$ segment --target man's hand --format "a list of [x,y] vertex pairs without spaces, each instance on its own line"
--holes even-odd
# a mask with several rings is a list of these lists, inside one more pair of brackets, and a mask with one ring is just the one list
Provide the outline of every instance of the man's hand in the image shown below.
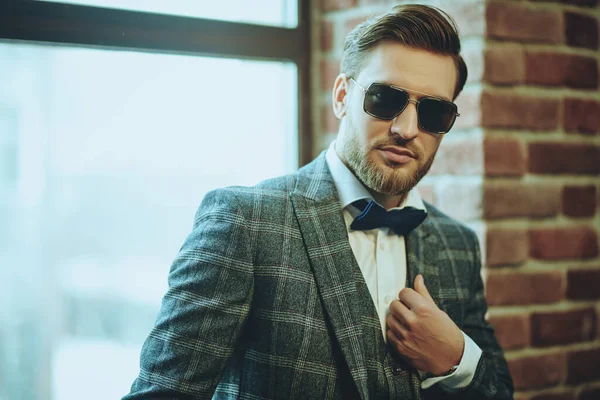
[[418,275],[415,279],[414,286],[415,290],[405,287],[399,294],[399,300],[394,300],[390,305],[390,314],[387,318],[387,338],[394,349],[412,366],[422,371],[440,375],[444,374],[460,362],[464,348],[464,338],[460,330],[447,314],[437,307],[425,286],[423,275]]

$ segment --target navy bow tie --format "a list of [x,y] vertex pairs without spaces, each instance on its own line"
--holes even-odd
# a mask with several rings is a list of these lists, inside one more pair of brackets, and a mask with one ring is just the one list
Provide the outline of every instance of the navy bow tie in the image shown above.
[[424,221],[427,215],[425,211],[410,207],[406,207],[399,210],[392,210],[388,211],[372,200],[368,202],[364,199],[351,203],[357,208],[362,211],[354,220],[349,227],[354,230],[369,230],[377,228],[386,227],[390,228],[396,235],[405,235],[412,231]]

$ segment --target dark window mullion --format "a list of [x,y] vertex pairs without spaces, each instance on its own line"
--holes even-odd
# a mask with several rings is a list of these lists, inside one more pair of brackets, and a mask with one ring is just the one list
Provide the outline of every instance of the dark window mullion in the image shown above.
[[311,12],[310,1],[306,0],[298,0],[298,28],[300,38],[297,49],[298,53],[297,65],[298,67],[298,157],[299,167],[308,164],[313,158],[313,138],[311,89],[311,44],[310,40],[311,36]]
[[293,29],[224,21],[185,17],[126,10],[117,10],[91,6],[44,2],[29,0],[0,0],[0,38],[39,43],[73,45],[84,47],[145,51],[156,53],[168,53],[271,60],[295,62],[298,68],[298,157],[300,167],[312,159],[311,83],[310,76],[311,65],[310,38],[310,1],[298,0],[298,27]]
[[41,42],[46,42],[118,48],[157,52],[210,55],[226,57],[297,61],[303,41],[300,30],[242,23],[176,16],[134,11],[110,9],[97,7],[25,0],[11,0],[0,5],[0,38]]

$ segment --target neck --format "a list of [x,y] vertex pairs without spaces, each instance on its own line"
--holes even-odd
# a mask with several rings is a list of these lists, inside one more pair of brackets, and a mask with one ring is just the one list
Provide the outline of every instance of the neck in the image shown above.
[[377,203],[381,205],[387,210],[392,208],[397,207],[405,201],[407,194],[405,194],[398,196],[394,196],[382,194],[374,191],[370,189],[368,189],[371,194]]
[[[402,195],[394,196],[380,193],[373,190],[368,187],[361,181],[361,183],[365,186],[376,202],[383,206],[387,210],[398,206],[404,202],[407,196],[407,193]],[[352,171],[342,152],[337,149],[338,142],[336,141],[334,145],[334,149],[338,157],[347,168]],[[352,172],[356,177],[360,182],[360,179]]]

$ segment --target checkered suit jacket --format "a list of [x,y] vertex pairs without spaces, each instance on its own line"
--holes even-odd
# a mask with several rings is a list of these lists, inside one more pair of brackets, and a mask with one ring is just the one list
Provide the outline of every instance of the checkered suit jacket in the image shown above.
[[214,191],[206,195],[196,215],[194,226],[171,267],[169,283],[156,323],[142,349],[140,372],[125,400],[154,399],[410,399],[512,399],[512,383],[506,364],[491,327],[483,320],[486,309],[480,272],[480,252],[474,233],[427,204],[429,216],[423,224],[407,236],[408,287],[421,272],[434,300],[484,351],[470,387],[453,394],[445,393],[437,386],[422,392],[418,374],[394,355],[384,342],[374,304],[351,249],[336,190],[323,155],[294,174],[266,181],[254,187],[234,187]]

